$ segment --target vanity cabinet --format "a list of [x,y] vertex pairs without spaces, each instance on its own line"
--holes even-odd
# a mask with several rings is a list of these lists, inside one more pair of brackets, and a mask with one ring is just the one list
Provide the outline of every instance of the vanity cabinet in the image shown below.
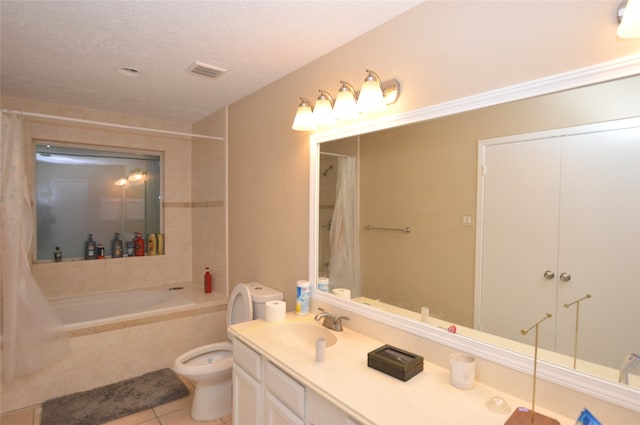
[[278,425],[321,425],[325,424],[340,425],[357,425],[346,413],[319,394],[307,388],[259,353],[236,339],[233,343],[234,362],[233,371],[233,425],[253,425],[257,424]]
[[349,417],[348,414],[333,404],[325,398],[313,391],[309,391],[309,424],[312,425],[324,425],[328,424],[335,425],[357,425],[359,424]]
[[234,363],[232,371],[233,395],[233,425],[241,425],[259,424],[263,423],[264,398],[262,388],[262,359],[260,355],[244,344],[238,341],[234,341],[233,346],[233,351]]
[[[578,358],[618,368],[625,355],[640,344],[640,315],[636,306],[640,293],[638,260],[640,254],[640,128],[637,119],[613,122],[496,139],[482,142],[479,149],[478,248],[476,287],[476,327],[490,333],[528,343],[533,343],[533,331],[525,337],[520,334],[520,329],[529,327],[549,313],[553,316],[540,325],[540,346],[572,356],[575,349],[576,305],[564,306],[588,295],[592,297],[581,301],[579,320]],[[607,323],[616,323],[616,330],[602,324]]]

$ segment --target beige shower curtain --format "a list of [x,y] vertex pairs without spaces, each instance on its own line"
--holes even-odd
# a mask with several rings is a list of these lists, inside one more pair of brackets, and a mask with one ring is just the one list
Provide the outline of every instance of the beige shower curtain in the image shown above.
[[30,246],[33,239],[34,221],[26,175],[26,163],[22,120],[17,115],[3,112],[1,122],[0,161],[1,165],[0,220],[1,239],[0,243],[1,297],[1,360],[2,380],[4,384],[9,383],[17,376],[37,372],[61,360],[70,351],[63,324],[53,311],[48,301],[44,296],[31,273]]
[[356,186],[357,180],[356,161],[354,157],[338,157],[336,196],[330,231],[330,248],[329,277],[332,288],[339,288],[350,289],[352,297],[360,296],[361,289],[360,278],[360,260],[357,236],[357,191]]

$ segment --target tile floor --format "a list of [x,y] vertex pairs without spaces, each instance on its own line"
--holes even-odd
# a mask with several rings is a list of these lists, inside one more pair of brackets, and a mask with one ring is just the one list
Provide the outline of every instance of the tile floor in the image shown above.
[[[216,420],[208,421],[196,421],[192,419],[190,415],[193,387],[191,383],[185,382],[190,391],[190,396],[171,402],[106,423],[105,425],[231,425],[232,421],[231,416],[224,417]],[[40,418],[41,406],[38,405],[8,413],[0,417],[0,425],[41,425]]]

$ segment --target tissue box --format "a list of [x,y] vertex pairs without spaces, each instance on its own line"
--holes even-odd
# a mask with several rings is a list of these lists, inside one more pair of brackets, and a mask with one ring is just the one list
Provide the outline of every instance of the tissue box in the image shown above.
[[368,366],[375,369],[401,380],[407,381],[419,373],[423,370],[423,357],[398,348],[387,344],[376,349],[368,353]]

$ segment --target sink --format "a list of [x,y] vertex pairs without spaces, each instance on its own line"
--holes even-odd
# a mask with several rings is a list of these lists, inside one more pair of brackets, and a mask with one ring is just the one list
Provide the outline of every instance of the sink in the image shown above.
[[317,338],[325,338],[325,346],[329,347],[337,343],[337,338],[333,331],[323,327],[319,324],[311,323],[283,323],[281,324],[274,324],[260,330],[261,335],[269,339],[269,342],[275,342],[288,347],[298,349],[315,349]]

